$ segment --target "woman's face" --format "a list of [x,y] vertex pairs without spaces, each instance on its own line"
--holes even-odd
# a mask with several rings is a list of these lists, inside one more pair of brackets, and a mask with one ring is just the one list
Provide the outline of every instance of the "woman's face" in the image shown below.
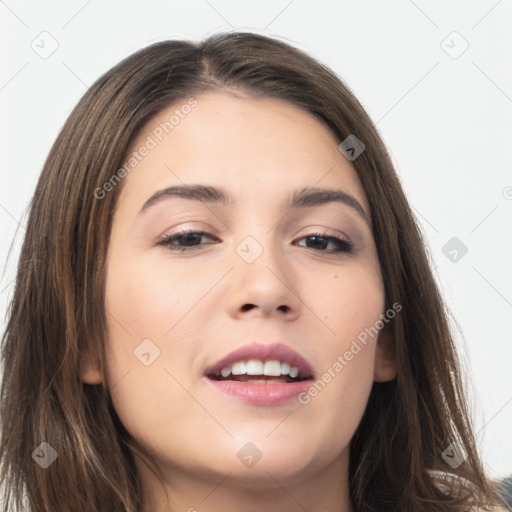
[[[327,468],[347,468],[349,443],[361,419],[374,380],[387,381],[395,376],[396,368],[375,334],[367,335],[385,312],[383,283],[371,229],[369,206],[353,166],[338,149],[339,142],[319,120],[294,106],[278,100],[241,98],[225,92],[199,95],[185,108],[187,101],[161,112],[139,135],[130,152],[136,151],[140,159],[124,179],[114,218],[108,254],[106,305],[109,331],[107,380],[114,406],[126,429],[145,446],[167,474],[226,475],[253,483],[273,478],[284,485]],[[100,382],[101,376],[90,366],[82,373],[85,382]],[[337,200],[324,201],[328,195],[310,195],[318,189],[340,192]]]

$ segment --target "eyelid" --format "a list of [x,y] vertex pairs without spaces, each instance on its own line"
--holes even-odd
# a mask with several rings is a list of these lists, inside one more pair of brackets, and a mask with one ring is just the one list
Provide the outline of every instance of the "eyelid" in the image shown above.
[[[158,243],[163,240],[167,240],[168,238],[176,236],[185,235],[189,233],[201,233],[209,236],[213,236],[206,230],[201,228],[196,227],[192,227],[187,225],[188,226],[181,226],[174,231],[171,229],[166,231],[162,234],[157,237],[155,243]],[[210,228],[205,228],[208,229]]]
[[[349,237],[343,233],[334,233],[327,229],[313,229],[304,234],[299,236],[294,239],[297,240],[302,240],[306,238],[318,237],[330,240],[334,240],[338,243],[344,244],[347,248],[346,250],[341,249],[333,251],[317,251],[320,255],[339,254],[345,253],[346,254],[354,254],[357,250],[354,241]],[[313,248],[308,248],[313,250]]]

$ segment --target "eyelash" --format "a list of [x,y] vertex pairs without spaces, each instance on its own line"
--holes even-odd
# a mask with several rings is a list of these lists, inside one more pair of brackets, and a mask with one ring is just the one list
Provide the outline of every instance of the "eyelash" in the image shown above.
[[[299,239],[318,237],[318,238],[322,238],[328,242],[334,241],[338,245],[338,249],[329,251],[319,250],[307,246],[306,248],[312,249],[318,252],[328,254],[341,253],[354,254],[354,244],[349,240],[327,235],[326,233],[315,232],[304,236]],[[193,234],[193,235],[206,236],[212,238],[214,238],[206,232],[189,230],[190,231],[185,231],[165,237],[156,243],[157,246],[163,246],[172,251],[180,252],[184,252],[196,250],[201,246],[206,244],[201,244],[194,246],[178,246],[172,245],[172,242],[182,237]]]

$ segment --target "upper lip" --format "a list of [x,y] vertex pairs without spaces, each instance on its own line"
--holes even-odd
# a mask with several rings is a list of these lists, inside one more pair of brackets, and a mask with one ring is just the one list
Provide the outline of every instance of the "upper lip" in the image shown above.
[[309,378],[313,376],[313,371],[311,365],[299,354],[294,350],[282,343],[264,344],[257,342],[248,343],[236,349],[212,365],[205,369],[204,375],[218,375],[223,368],[239,361],[247,361],[253,359],[259,360],[263,362],[273,360],[277,360],[288,363],[292,366],[297,367],[300,375],[304,378]]

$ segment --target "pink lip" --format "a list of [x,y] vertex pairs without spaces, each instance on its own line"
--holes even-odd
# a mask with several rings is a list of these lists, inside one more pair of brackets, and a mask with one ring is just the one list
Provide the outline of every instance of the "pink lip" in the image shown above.
[[[251,404],[266,406],[279,405],[290,401],[310,387],[313,376],[313,371],[311,366],[305,359],[292,349],[283,344],[271,344],[249,343],[235,350],[205,370],[203,375],[208,384],[218,391]],[[225,380],[226,381],[209,379],[207,375],[220,374],[221,369],[238,361],[247,361],[251,359],[257,359],[264,362],[270,360],[280,360],[298,368],[299,374],[308,378],[302,381],[286,383],[254,383]]]
[[310,364],[301,356],[297,352],[285,345],[280,343],[270,344],[263,344],[255,342],[244,345],[233,351],[213,365],[205,369],[204,374],[206,376],[213,374],[219,374],[223,367],[230,365],[238,361],[247,361],[251,359],[257,359],[263,362],[271,360],[280,360],[298,368],[299,374],[308,377],[313,376],[313,371]]
[[303,381],[288,383],[252,383],[236,381],[217,381],[205,378],[208,384],[213,386],[217,390],[229,396],[240,399],[244,402],[255,405],[268,406],[275,406],[283,404],[296,398],[300,393],[305,392],[310,388],[312,380],[308,379]]

